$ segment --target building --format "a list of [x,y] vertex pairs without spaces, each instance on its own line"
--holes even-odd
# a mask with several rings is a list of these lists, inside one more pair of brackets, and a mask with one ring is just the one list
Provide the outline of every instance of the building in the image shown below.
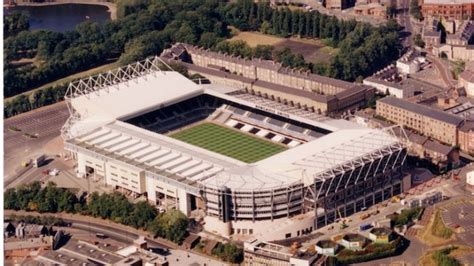
[[80,259],[66,252],[62,252],[50,250],[41,253],[35,258],[35,262],[45,265],[71,266],[87,266],[98,265],[96,264],[83,259]]
[[317,253],[326,256],[335,256],[341,248],[341,246],[337,243],[331,240],[320,240],[315,245]]
[[5,238],[15,235],[15,226],[10,222],[4,222],[4,236]]
[[26,224],[22,222],[20,222],[17,226],[15,230],[15,236],[20,239],[24,238],[45,236],[49,234],[49,230],[44,225],[30,224]]
[[326,0],[325,2],[325,6],[327,9],[331,9],[342,10],[352,7],[355,5],[356,0]]
[[340,244],[344,246],[346,248],[350,250],[361,250],[365,248],[365,247],[369,242],[367,238],[359,234],[354,233],[350,233],[345,235],[344,235],[342,239],[340,240]]
[[313,74],[308,71],[302,71],[285,67],[273,61],[258,59],[247,59],[211,51],[183,43],[178,43],[163,51],[161,58],[168,61],[178,61],[186,66],[189,72],[203,75],[212,82],[242,88],[257,94],[276,100],[302,106],[307,109],[320,114],[325,113],[342,112],[349,109],[356,109],[366,104],[374,95],[374,88]]
[[474,19],[474,3],[470,0],[452,0],[448,1],[444,0],[422,0],[421,9],[422,13],[424,17],[428,17],[432,16],[437,17],[441,17],[445,19],[452,19],[459,20]]
[[286,266],[294,265],[303,266],[315,265],[314,263],[321,257],[316,253],[306,252],[296,249],[268,242],[264,242],[256,239],[255,240],[244,242],[244,265],[263,265]]
[[[309,233],[318,228],[334,222],[339,212],[347,216],[408,190],[403,181],[410,177],[402,171],[406,156],[406,146],[393,134],[393,128],[369,129],[351,122],[317,115],[301,106],[285,104],[257,94],[251,94],[244,89],[216,84],[196,84],[176,72],[158,67],[165,62],[156,57],[121,68],[110,73],[72,83],[65,96],[71,115],[62,130],[66,148],[77,163],[78,176],[96,179],[118,191],[135,196],[146,196],[149,202],[163,209],[176,208],[188,215],[195,211],[205,214],[205,230],[227,237],[232,236],[244,238],[256,237],[266,240],[289,238]],[[285,148],[280,152],[250,163],[199,147],[169,136],[170,132],[176,132],[201,123],[211,123],[256,137]]]
[[474,97],[474,69],[464,69],[466,70],[459,74],[458,81],[458,85],[459,87],[463,87],[465,89],[468,96]]
[[472,192],[474,192],[474,171],[471,171],[466,174],[466,185],[467,189],[468,189]]
[[78,240],[69,240],[59,251],[64,252],[72,256],[77,258],[81,261],[85,261],[90,262],[96,265],[115,265],[121,261],[122,261],[123,257],[112,252],[100,248],[95,245],[89,243],[84,241]]
[[409,82],[400,75],[397,68],[393,65],[389,65],[383,69],[378,71],[371,76],[363,80],[363,84],[374,87],[379,93],[383,94],[387,94],[394,96],[398,98],[408,98],[414,96],[415,92],[418,88]]
[[413,74],[417,72],[421,69],[421,65],[425,63],[426,63],[426,59],[418,54],[419,53],[412,49],[406,53],[399,59],[396,62],[396,66],[399,73],[404,74]]
[[455,167],[459,165],[460,161],[459,150],[455,147],[442,144],[431,140],[427,137],[414,133],[407,133],[407,139],[409,143],[408,153],[413,156],[430,161],[432,163],[437,166],[439,170],[445,170],[449,167]]
[[381,243],[385,244],[389,243],[395,239],[395,234],[390,228],[384,227],[379,227],[377,228],[372,228],[369,232],[369,239],[374,242],[377,243]]
[[53,236],[42,236],[39,237],[24,238],[20,240],[12,240],[8,241],[3,244],[4,250],[4,256],[5,260],[9,260],[24,259],[28,257],[32,257],[43,251],[50,250],[53,248]]
[[431,49],[434,47],[438,47],[441,43],[441,36],[442,32],[440,31],[435,30],[431,30],[424,28],[423,27],[422,36],[422,40],[423,40],[425,44],[425,48],[430,49]]
[[369,3],[371,4],[361,5],[356,5],[354,8],[354,13],[358,15],[368,16],[372,16],[376,17],[385,18],[387,17],[387,7],[384,6],[378,3]]
[[458,144],[457,131],[463,122],[462,118],[424,105],[413,103],[394,97],[386,97],[377,101],[376,114],[405,127],[410,128],[428,137],[430,137],[449,145],[454,146]]
[[442,192],[431,191],[418,196],[414,198],[410,198],[409,200],[406,200],[406,203],[409,208],[424,207],[428,207],[433,205],[443,200],[443,197]]
[[446,43],[432,48],[432,52],[436,55],[445,56],[449,59],[453,60],[458,59],[456,60],[470,61],[474,60],[474,21],[464,21],[460,26],[454,34],[447,34],[446,39]]
[[458,135],[459,146],[461,150],[465,151],[470,154],[474,154],[474,122],[472,121],[467,121],[459,128]]

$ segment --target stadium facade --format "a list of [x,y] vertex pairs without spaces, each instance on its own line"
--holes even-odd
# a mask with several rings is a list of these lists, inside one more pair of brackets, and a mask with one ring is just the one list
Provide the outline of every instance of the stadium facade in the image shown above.
[[[262,240],[274,240],[302,235],[396,195],[409,188],[409,177],[402,172],[406,156],[406,146],[396,138],[392,128],[369,129],[348,121],[331,119],[315,112],[248,93],[245,89],[213,84],[196,84],[173,70],[159,58],[155,57],[106,73],[71,83],[65,96],[71,115],[62,130],[65,145],[77,162],[77,176],[93,179],[92,184],[104,184],[130,196],[145,197],[151,203],[165,209],[176,208],[188,215],[204,214],[204,229],[225,236],[257,237]],[[283,151],[252,163],[248,163],[172,138],[173,134],[203,123],[211,123],[284,147]],[[225,140],[221,145],[230,145],[231,151],[240,149]],[[202,140],[208,144],[222,140]]]

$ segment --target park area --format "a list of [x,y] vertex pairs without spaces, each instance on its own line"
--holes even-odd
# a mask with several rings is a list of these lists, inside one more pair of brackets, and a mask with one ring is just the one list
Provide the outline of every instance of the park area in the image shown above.
[[327,62],[338,53],[338,49],[327,46],[319,39],[313,39],[293,37],[289,38],[285,38],[264,34],[257,32],[243,32],[232,29],[234,36],[229,40],[231,41],[238,40],[245,41],[252,49],[258,45],[272,45],[276,50],[280,50],[284,48],[289,48],[294,54],[302,54],[304,58],[307,62],[317,63],[318,62]]
[[236,159],[248,163],[255,162],[280,152],[286,149],[284,146],[273,143],[269,141],[257,138],[238,131],[211,123],[204,123],[185,129],[170,135],[171,137],[196,146]]

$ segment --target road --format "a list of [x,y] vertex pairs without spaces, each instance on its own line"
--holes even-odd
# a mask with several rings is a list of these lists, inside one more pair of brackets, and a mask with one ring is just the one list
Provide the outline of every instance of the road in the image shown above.
[[433,63],[433,64],[437,69],[441,76],[445,85],[449,88],[455,87],[457,83],[453,78],[450,70],[449,69],[449,63],[439,58],[428,53],[427,54],[428,59]]
[[402,33],[405,37],[403,43],[404,47],[409,48],[409,47],[413,47],[413,38],[412,40],[413,32],[413,28],[411,24],[411,21],[409,13],[409,1],[411,0],[401,0],[402,2],[401,12],[402,12],[399,16],[399,24],[404,28]]
[[6,218],[13,214],[17,215],[52,216],[60,218],[66,222],[71,224],[71,228],[78,229],[93,235],[97,233],[102,233],[114,240],[127,244],[132,244],[134,240],[140,236],[144,236],[147,242],[148,248],[157,248],[162,250],[167,249],[170,253],[164,254],[170,263],[170,265],[202,265],[217,266],[228,265],[227,263],[191,251],[184,250],[179,246],[169,241],[159,238],[151,238],[147,232],[136,229],[97,218],[87,216],[59,213],[52,213],[42,214],[33,212],[5,210],[4,214]]

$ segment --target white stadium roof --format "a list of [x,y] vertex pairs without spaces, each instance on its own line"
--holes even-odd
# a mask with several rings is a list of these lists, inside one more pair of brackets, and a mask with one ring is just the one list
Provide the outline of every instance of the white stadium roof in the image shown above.
[[[315,176],[334,167],[357,159],[368,154],[375,153],[384,147],[399,143],[398,139],[386,131],[373,129],[368,129],[354,123],[343,120],[328,119],[324,121],[313,121],[307,118],[300,118],[305,122],[334,131],[334,132],[285,151],[253,164],[247,164],[236,160],[118,120],[134,116],[202,94],[204,89],[176,72],[156,70],[157,71],[145,71],[141,74],[122,82],[112,82],[96,87],[92,86],[89,91],[78,89],[71,91],[67,98],[72,116],[63,130],[68,145],[73,145],[85,151],[96,153],[134,167],[153,172],[189,185],[217,188],[227,187],[234,190],[249,191],[279,188],[302,182],[306,184],[311,183]],[[250,102],[235,98],[236,102],[253,106]],[[217,97],[223,91],[213,90],[212,94]],[[232,95],[225,95],[226,100],[232,100]],[[291,118],[298,118],[295,114]]]

